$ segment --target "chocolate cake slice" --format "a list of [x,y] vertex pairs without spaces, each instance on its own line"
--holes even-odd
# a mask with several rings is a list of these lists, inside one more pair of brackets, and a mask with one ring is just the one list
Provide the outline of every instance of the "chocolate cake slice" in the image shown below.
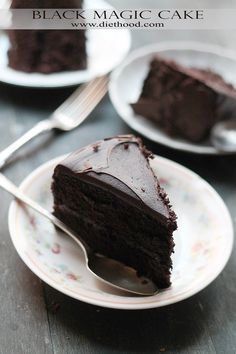
[[176,227],[176,215],[171,209],[167,195],[161,188],[149,164],[149,160],[153,156],[143,145],[140,139],[130,135],[125,135],[103,140],[74,152],[57,166],[54,171],[52,187],[54,199],[54,214],[83,238],[92,249],[96,252],[122,262],[136,269],[140,275],[146,276],[153,280],[159,288],[167,288],[170,284],[170,272],[172,267],[171,256],[174,245],[172,234]]
[[149,72],[144,82],[141,94],[137,102],[131,105],[135,113],[147,118],[156,124],[166,132],[169,136],[178,136],[194,142],[198,142],[207,138],[212,127],[217,121],[225,118],[221,113],[221,108],[227,97],[236,98],[236,92],[232,85],[226,83],[221,76],[212,72],[193,68],[184,67],[173,61],[169,61],[160,57],[156,57],[152,60]]
[[[86,68],[86,44],[85,31],[81,30],[9,30],[8,33],[10,41],[10,48],[8,53],[9,63],[10,67],[17,70],[31,73],[32,72],[49,73],[73,70],[81,70]],[[83,0],[12,0],[11,8],[16,9],[47,8],[51,9],[72,8],[82,8]]]

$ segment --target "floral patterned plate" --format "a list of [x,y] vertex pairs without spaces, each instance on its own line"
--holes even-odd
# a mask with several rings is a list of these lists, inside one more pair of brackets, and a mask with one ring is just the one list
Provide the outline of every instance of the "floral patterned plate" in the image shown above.
[[[31,210],[23,207],[16,202],[12,203],[9,213],[9,227],[12,240],[17,252],[28,267],[41,279],[59,291],[76,299],[89,303],[106,307],[121,309],[144,309],[158,307],[178,302],[195,294],[212,282],[221,272],[229,258],[233,243],[233,228],[229,213],[224,203],[214,189],[196,174],[178,164],[164,158],[156,157],[151,163],[159,178],[161,185],[166,189],[178,217],[178,229],[174,234],[176,246],[173,258],[172,286],[166,290],[162,291],[157,295],[149,297],[139,297],[129,296],[100,284],[86,269],[82,253],[77,245],[70,239],[57,231],[48,221]],[[62,158],[58,158],[43,165],[28,176],[21,186],[22,190],[45,207],[52,211],[52,197],[50,189],[51,180],[54,167]]]

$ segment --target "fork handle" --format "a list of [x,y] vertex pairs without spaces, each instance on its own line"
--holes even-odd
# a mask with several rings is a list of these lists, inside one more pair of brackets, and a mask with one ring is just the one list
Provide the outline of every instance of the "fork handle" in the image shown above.
[[48,131],[54,128],[54,125],[52,120],[48,119],[39,122],[31,129],[9,146],[7,148],[0,152],[0,168],[4,167],[5,165],[11,157],[16,151],[35,137],[39,135],[44,132]]

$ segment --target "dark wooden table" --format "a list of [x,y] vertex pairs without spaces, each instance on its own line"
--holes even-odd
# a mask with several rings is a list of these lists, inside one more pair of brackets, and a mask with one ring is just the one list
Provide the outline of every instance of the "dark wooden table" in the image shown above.
[[[10,240],[7,222],[8,209],[11,198],[7,193],[0,191],[1,208],[0,213],[0,354],[32,354],[119,353],[156,353],[160,352],[177,353],[236,353],[236,259],[235,248],[227,266],[219,277],[203,291],[189,299],[177,304],[163,308],[141,311],[119,311],[95,307],[72,299],[58,292],[39,280],[20,260]],[[121,120],[113,108],[107,96],[81,127],[74,131],[64,134],[49,134],[35,141],[22,151],[19,158],[4,171],[17,184],[41,163],[103,137],[132,131]],[[2,149],[41,119],[46,118],[70,93],[74,89],[39,90],[25,89],[0,84],[0,149]],[[222,196],[230,211],[235,225],[236,219],[236,157],[205,157],[177,152],[157,145],[145,140],[146,145],[156,153],[176,161],[190,168],[208,181]],[[134,46],[146,42],[156,40],[157,34],[149,32],[148,36],[143,32],[135,33]],[[208,33],[208,40],[229,44],[225,38],[223,42],[221,33]],[[161,33],[160,38],[172,39],[172,34]],[[181,39],[186,38],[186,33],[178,34]],[[203,32],[198,37],[206,38]]]

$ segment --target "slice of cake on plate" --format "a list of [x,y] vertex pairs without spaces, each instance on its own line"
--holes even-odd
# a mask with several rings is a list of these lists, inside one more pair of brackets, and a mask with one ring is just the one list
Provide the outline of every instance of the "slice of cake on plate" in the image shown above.
[[170,136],[175,136],[183,138],[193,142],[199,142],[207,138],[213,125],[219,120],[223,119],[222,107],[227,97],[236,98],[236,91],[232,85],[226,83],[221,76],[210,71],[186,67],[169,60],[156,56],[151,62],[148,74],[144,81],[141,94],[137,102],[131,104],[135,113],[148,119],[154,123]]
[[171,208],[168,197],[161,187],[149,164],[149,159],[153,157],[151,153],[147,151],[140,139],[130,135],[124,135],[106,139],[90,145],[73,153],[58,165],[54,171],[52,188],[54,199],[54,214],[84,239],[91,248],[96,252],[122,262],[138,271],[138,273],[153,280],[159,288],[167,288],[170,284],[170,275],[172,266],[171,255],[174,247],[173,232],[177,227],[175,214]]
[[[25,72],[29,72],[50,73],[64,71],[85,69],[87,60],[86,55],[86,45],[85,30],[9,30],[8,33],[10,41],[10,48],[8,53],[9,65],[13,69]],[[82,8],[83,0],[12,0],[11,8],[16,9],[24,9],[39,8],[43,9],[78,8]]]

